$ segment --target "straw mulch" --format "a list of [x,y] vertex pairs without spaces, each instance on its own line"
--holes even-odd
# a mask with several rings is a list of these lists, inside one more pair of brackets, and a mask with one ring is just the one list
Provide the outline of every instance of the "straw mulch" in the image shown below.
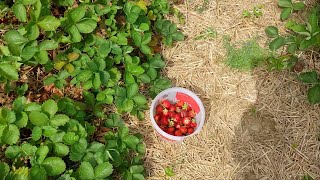
[[[283,22],[279,21],[280,10],[277,6],[277,0],[268,1],[250,0],[235,1],[231,0],[186,0],[183,4],[176,7],[186,15],[186,24],[182,28],[187,37],[186,41],[177,44],[173,47],[165,50],[165,56],[168,62],[165,73],[178,86],[185,87],[197,93],[204,103],[206,110],[206,122],[202,131],[197,135],[180,144],[166,142],[157,137],[149,121],[140,123],[137,127],[139,131],[144,133],[147,145],[146,164],[149,179],[164,179],[164,167],[173,166],[175,175],[172,179],[191,180],[240,179],[248,180],[259,179],[299,179],[308,172],[314,179],[320,179],[320,159],[319,150],[320,144],[318,140],[320,119],[319,106],[312,106],[307,103],[305,94],[307,87],[298,82],[294,73],[286,72],[276,72],[270,73],[259,69],[252,72],[240,72],[231,69],[224,64],[225,51],[223,47],[223,36],[228,34],[234,42],[245,41],[252,37],[259,37],[263,46],[267,40],[263,29],[269,25],[283,26]],[[262,5],[263,16],[259,18],[242,19],[242,11],[258,5]],[[198,40],[193,39],[209,27],[215,29],[219,35],[215,38]],[[314,52],[309,56],[301,56],[309,62],[315,58],[319,58],[319,53]],[[204,12],[198,13],[196,9],[205,2],[209,2]]]

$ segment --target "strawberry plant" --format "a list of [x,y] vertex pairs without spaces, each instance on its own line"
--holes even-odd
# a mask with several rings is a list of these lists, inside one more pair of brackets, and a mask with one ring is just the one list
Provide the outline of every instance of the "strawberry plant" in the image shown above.
[[[7,144],[4,155],[8,159],[0,165],[6,167],[1,170],[1,174],[10,179],[23,169],[25,178],[38,179],[45,179],[49,176],[56,177],[60,177],[68,176],[79,179],[105,179],[116,173],[126,178],[135,177],[143,178],[144,167],[142,165],[142,161],[141,156],[144,152],[145,146],[139,136],[129,134],[129,130],[117,114],[110,114],[107,118],[105,126],[115,130],[109,129],[101,142],[96,141],[92,141],[94,131],[90,121],[85,118],[86,114],[77,120],[69,118],[66,114],[60,113],[61,106],[69,104],[73,104],[70,108],[79,107],[76,102],[69,99],[61,99],[58,104],[52,100],[47,100],[43,104],[33,103],[28,103],[25,97],[20,97],[15,100],[13,104],[13,111],[6,108],[1,108],[1,144]],[[18,128],[24,128],[28,135],[27,140],[19,140],[20,133]],[[81,104],[87,106],[83,110],[76,108],[73,114],[80,113],[89,108],[89,105]],[[10,170],[8,163],[12,167],[17,167]]]
[[[299,68],[299,64],[302,64],[297,55],[299,52],[304,51],[311,49],[315,49],[316,50],[320,48],[320,27],[319,23],[320,15],[320,9],[317,5],[311,9],[305,23],[299,23],[293,20],[289,20],[286,24],[286,27],[290,34],[286,36],[282,36],[280,35],[277,27],[271,26],[267,27],[265,31],[268,37],[273,38],[269,45],[269,48],[271,52],[271,56],[268,60],[267,64],[268,64],[270,70],[276,70],[293,69],[296,71],[300,72],[304,69]],[[318,84],[319,82],[316,70],[314,70],[307,72],[301,73],[298,77],[302,82],[313,85],[308,91],[308,101],[312,104],[320,103],[320,89]],[[286,10],[291,13],[293,9],[298,10],[303,9],[304,4],[300,2],[296,3],[292,3],[291,1],[287,1],[279,0],[279,6],[287,8],[281,13],[284,14]],[[280,55],[276,52],[281,48],[285,48],[287,50]],[[284,19],[287,19],[289,15],[287,15]]]
[[303,2],[299,2],[293,3],[292,0],[279,0],[278,5],[278,6],[282,8],[282,11],[280,16],[281,20],[285,20],[289,18],[289,17],[293,12],[294,11],[298,11],[304,9],[305,5]]
[[[145,173],[143,162],[143,156],[145,149],[141,135],[129,133],[129,129],[121,118],[122,114],[129,113],[143,120],[145,111],[148,107],[148,96],[154,97],[161,91],[171,86],[171,82],[160,74],[166,63],[160,53],[163,45],[170,46],[176,41],[182,41],[184,37],[175,24],[164,17],[170,13],[170,5],[167,0],[142,1],[112,0],[75,1],[71,0],[18,0],[11,3],[0,3],[0,10],[6,15],[1,17],[6,26],[1,32],[0,51],[0,80],[5,86],[6,92],[10,93],[15,99],[12,105],[0,108],[0,144],[3,145],[4,154],[1,158],[0,167],[0,179],[120,179],[144,179]],[[51,99],[46,96],[34,103],[31,93],[58,91],[63,95],[55,96]],[[65,90],[79,89],[76,100],[66,95]],[[37,77],[36,82],[21,80],[31,71],[33,75]]]

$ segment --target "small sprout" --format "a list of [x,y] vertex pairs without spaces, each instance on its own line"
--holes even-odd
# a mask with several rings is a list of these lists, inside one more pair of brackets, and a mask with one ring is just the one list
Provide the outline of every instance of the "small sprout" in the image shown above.
[[201,32],[201,34],[199,36],[195,37],[195,40],[208,39],[212,39],[217,37],[218,35],[217,31],[212,27],[210,27]]
[[196,9],[198,13],[202,13],[208,9],[209,9],[209,0],[204,0],[202,4],[198,6],[197,7]]
[[173,177],[175,174],[173,170],[173,167],[171,166],[169,166],[164,169],[165,171],[166,176]]
[[263,6],[261,5],[257,6],[256,6],[251,10],[246,10],[248,9],[243,10],[242,15],[243,18],[249,18],[253,16],[256,18],[258,18],[262,16],[263,15],[262,10]]

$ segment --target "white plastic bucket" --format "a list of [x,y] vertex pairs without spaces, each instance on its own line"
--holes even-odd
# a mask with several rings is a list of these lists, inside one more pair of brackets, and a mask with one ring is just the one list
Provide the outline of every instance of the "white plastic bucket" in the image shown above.
[[[176,141],[181,143],[184,139],[199,133],[202,128],[204,124],[205,118],[205,110],[203,104],[197,95],[192,92],[191,91],[184,88],[178,87],[175,87],[164,90],[156,96],[152,102],[150,110],[150,116],[151,122],[156,131],[160,136],[166,140],[174,142]],[[179,100],[185,102],[186,102],[194,109],[197,114],[195,118],[197,123],[197,126],[192,134],[184,136],[174,136],[167,133],[162,130],[157,124],[154,119],[155,111],[157,105],[161,103],[161,102],[166,99],[172,102],[176,102]]]

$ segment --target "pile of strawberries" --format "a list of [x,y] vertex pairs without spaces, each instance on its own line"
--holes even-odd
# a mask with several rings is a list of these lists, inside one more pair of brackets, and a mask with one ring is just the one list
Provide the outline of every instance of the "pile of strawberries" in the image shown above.
[[188,135],[193,133],[195,128],[197,127],[196,119],[195,118],[196,114],[194,110],[188,103],[181,101],[179,101],[176,103],[171,104],[168,100],[163,100],[161,103],[156,106],[156,113],[154,116],[155,121],[162,130],[171,135],[178,136],[183,136]]

